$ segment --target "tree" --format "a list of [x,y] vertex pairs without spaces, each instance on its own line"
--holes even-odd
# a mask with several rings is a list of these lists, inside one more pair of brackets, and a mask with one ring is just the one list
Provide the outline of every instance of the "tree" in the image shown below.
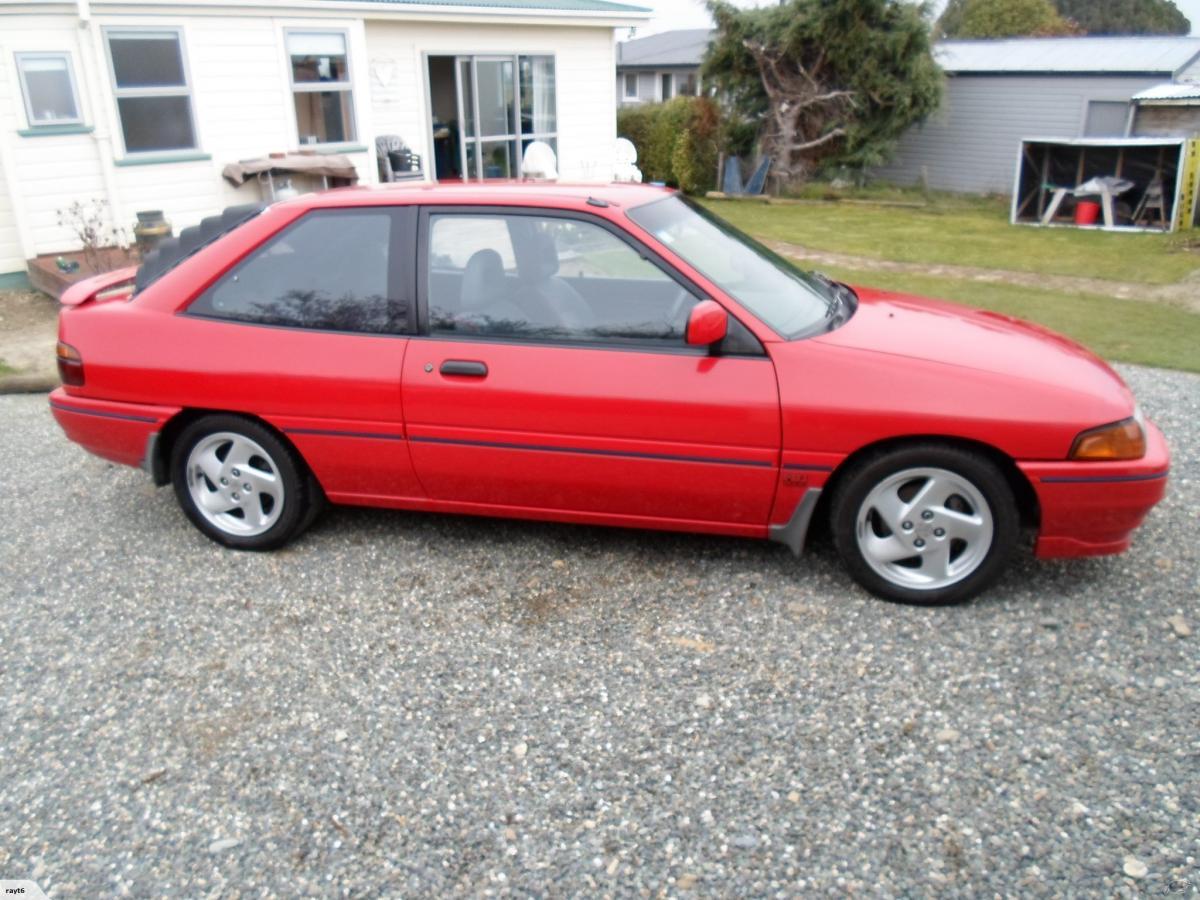
[[1185,35],[1190,33],[1191,23],[1171,0],[1055,0],[1057,8],[1062,15],[1071,19],[1086,33],[1098,35],[1121,35],[1142,34]]
[[1078,33],[1078,29],[1060,14],[1051,0],[951,0],[935,26],[939,36],[950,38],[1001,38],[1025,36],[1058,36]]
[[741,10],[722,0],[709,4],[717,27],[703,64],[703,79],[716,86],[735,115],[759,121],[762,152],[772,158],[772,178],[776,185],[806,178],[823,162],[862,168],[883,162],[904,130],[936,109],[941,97],[941,73],[932,57],[930,36],[923,8],[903,0],[789,0],[779,5]]
[[1098,35],[1142,34],[1189,34],[1190,22],[1170,0],[950,0],[936,26],[937,35],[950,38],[980,38],[1022,36],[1041,36],[1078,33]]

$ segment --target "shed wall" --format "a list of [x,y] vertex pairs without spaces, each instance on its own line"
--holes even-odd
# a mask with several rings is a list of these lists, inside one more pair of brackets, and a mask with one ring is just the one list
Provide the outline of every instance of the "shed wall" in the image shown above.
[[1200,104],[1189,105],[1139,106],[1134,123],[1133,134],[1137,136],[1193,136],[1200,135]]
[[1163,81],[1163,77],[1005,76],[949,76],[942,107],[924,123],[914,126],[901,138],[892,162],[873,171],[878,178],[902,184],[917,184],[924,178],[929,188],[960,192],[1011,193],[1016,159],[1023,137],[1077,137],[1083,134],[1088,100],[1128,101],[1132,94]]

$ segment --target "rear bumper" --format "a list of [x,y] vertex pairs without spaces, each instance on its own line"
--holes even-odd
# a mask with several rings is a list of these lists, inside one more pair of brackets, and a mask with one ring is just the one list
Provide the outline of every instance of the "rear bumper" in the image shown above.
[[1131,545],[1133,532],[1165,494],[1170,464],[1169,451],[1161,430],[1147,421],[1147,453],[1142,459],[1124,462],[1046,462],[1018,464],[1033,486],[1039,500],[1041,519],[1035,554],[1040,558],[1095,556],[1121,553]]
[[166,407],[98,400],[69,395],[60,387],[52,392],[49,399],[52,414],[68,438],[94,454],[117,463],[134,466],[142,465],[151,440],[168,420],[180,411],[178,407]]

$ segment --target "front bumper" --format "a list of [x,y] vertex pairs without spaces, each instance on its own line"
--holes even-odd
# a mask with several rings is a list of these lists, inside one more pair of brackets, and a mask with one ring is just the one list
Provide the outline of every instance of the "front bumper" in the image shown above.
[[1040,528],[1034,554],[1040,558],[1095,556],[1121,553],[1131,545],[1133,532],[1165,494],[1170,464],[1169,450],[1160,429],[1147,421],[1147,452],[1143,459],[1117,462],[1032,462],[1018,464],[1036,491],[1040,508]]
[[168,420],[179,412],[179,408],[127,403],[86,398],[67,394],[62,387],[50,393],[49,401],[52,413],[68,438],[94,454],[118,463],[134,466],[142,465],[152,436],[157,434]]

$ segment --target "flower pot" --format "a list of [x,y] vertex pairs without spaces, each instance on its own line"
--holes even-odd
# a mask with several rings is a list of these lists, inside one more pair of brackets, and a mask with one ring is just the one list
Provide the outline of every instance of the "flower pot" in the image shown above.
[[159,242],[172,234],[172,225],[165,219],[162,210],[150,210],[136,212],[137,220],[133,230],[139,252],[143,258],[156,247]]

